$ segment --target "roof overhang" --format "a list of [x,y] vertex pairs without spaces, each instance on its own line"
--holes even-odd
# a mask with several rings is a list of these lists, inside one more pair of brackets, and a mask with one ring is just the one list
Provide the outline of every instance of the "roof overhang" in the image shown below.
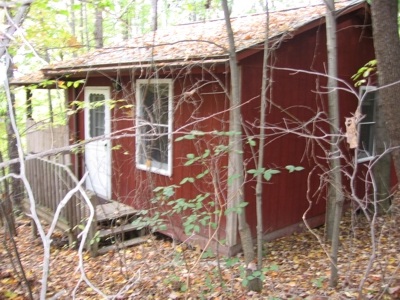
[[[39,75],[32,74],[13,80],[11,84],[17,86],[21,86],[33,84],[40,84],[52,79],[55,80],[60,79],[64,80],[73,79],[82,79],[87,77],[89,73],[93,76],[104,75],[132,74],[132,72],[148,72],[153,73],[157,71],[169,73],[191,67],[194,70],[217,67],[226,69],[229,58],[228,54],[221,53],[206,57],[201,57],[202,53],[198,53],[190,57],[180,58],[171,57],[168,59],[156,58],[152,60],[138,56],[133,56],[132,60],[119,62],[110,60],[110,63],[104,63],[107,59],[107,51],[105,53],[104,59],[99,61],[83,59],[81,63],[76,61],[72,64],[55,64],[42,68]],[[269,37],[269,45],[274,46],[277,42],[288,40],[302,33],[326,23],[325,18],[320,14],[318,18],[313,18],[296,27],[291,30],[284,31]],[[362,16],[369,11],[369,6],[366,2],[356,1],[352,4],[336,11],[337,18],[359,11]],[[257,43],[241,48],[239,47],[237,52],[238,62],[258,52],[263,51],[264,47],[264,43],[259,39]]]
[[80,77],[90,72],[113,73],[115,72],[141,70],[158,69],[168,68],[173,69],[183,69],[187,67],[211,68],[214,66],[224,65],[229,62],[229,57],[217,57],[215,58],[185,60],[158,61],[152,62],[135,62],[124,64],[107,64],[92,66],[76,66],[73,68],[43,68],[42,71],[46,78],[54,78],[58,76],[64,76]]

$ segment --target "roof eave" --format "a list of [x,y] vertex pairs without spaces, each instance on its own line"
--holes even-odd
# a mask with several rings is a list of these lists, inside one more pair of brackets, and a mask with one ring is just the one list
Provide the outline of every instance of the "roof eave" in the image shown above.
[[43,68],[42,71],[46,77],[65,76],[83,73],[94,72],[112,72],[126,70],[139,69],[145,69],[153,67],[158,68],[166,67],[173,68],[177,68],[199,66],[208,66],[224,64],[228,62],[229,60],[228,56],[218,56],[220,57],[188,59],[184,60],[168,60],[152,62],[135,62],[123,64],[107,64],[91,66],[83,65],[70,67],[60,68]]

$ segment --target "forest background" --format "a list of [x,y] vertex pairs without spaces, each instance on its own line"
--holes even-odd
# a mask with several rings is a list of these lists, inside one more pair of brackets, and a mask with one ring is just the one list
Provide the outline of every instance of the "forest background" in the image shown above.
[[[11,39],[11,43],[7,50],[13,60],[14,65],[13,69],[15,77],[33,72],[48,63],[55,62],[80,55],[92,49],[113,45],[127,40],[135,34],[139,34],[162,27],[189,22],[197,22],[224,17],[220,1],[192,1],[188,0],[176,1],[136,1],[132,0],[116,1],[39,1],[31,2],[29,13],[24,20],[23,25]],[[36,91],[34,106],[34,118],[37,122],[61,124],[65,124],[66,120],[65,102],[62,91],[52,93]],[[265,3],[261,1],[238,1],[230,1],[231,16],[244,14],[265,12]],[[16,91],[15,110],[22,137],[24,130],[26,106],[25,93]],[[270,1],[268,9],[279,9],[316,3],[312,1]],[[170,297],[180,297],[188,287],[172,276],[165,284],[172,285],[177,281],[180,287],[171,289],[179,291]],[[5,92],[0,100],[0,117],[6,119],[8,106]],[[6,150],[9,139],[6,134],[1,134],[0,151],[4,153],[3,157],[7,160]],[[323,276],[311,283],[315,287],[323,286],[325,280]],[[18,7],[18,2],[6,2],[5,6]],[[389,294],[397,295],[396,284]],[[2,10],[3,18],[7,20],[7,10]],[[377,292],[370,288],[383,297],[387,290]],[[0,127],[0,132],[6,132],[6,127]],[[270,267],[267,271],[275,272],[274,267]],[[351,290],[349,297],[354,297]],[[3,121],[0,126],[6,126]],[[4,68],[3,74],[7,73]]]

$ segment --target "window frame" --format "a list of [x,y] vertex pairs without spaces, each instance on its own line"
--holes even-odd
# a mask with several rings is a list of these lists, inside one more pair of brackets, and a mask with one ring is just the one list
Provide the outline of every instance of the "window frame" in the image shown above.
[[[375,154],[375,140],[374,138],[376,126],[376,120],[377,92],[378,90],[376,86],[360,86],[359,93],[359,98],[361,102],[360,105],[360,112],[362,115],[362,106],[364,102],[367,99],[365,95],[371,92],[374,92],[373,105],[373,121],[363,122],[363,119],[360,120],[357,126],[357,129],[359,138],[357,152],[358,150],[357,157],[357,162],[360,163],[370,161],[374,158]],[[373,144],[368,146],[372,148],[372,152],[367,155],[365,151],[361,150],[361,129],[362,125],[373,125],[373,131],[370,138],[369,143]]]
[[[136,152],[135,154],[136,168],[142,170],[148,171],[167,176],[171,176],[173,167],[172,165],[173,159],[173,139],[172,135],[173,123],[173,79],[136,79],[136,143]],[[141,128],[147,124],[154,124],[155,127],[164,127],[163,124],[152,123],[143,119],[142,111],[143,103],[142,87],[146,85],[156,85],[160,84],[168,84],[168,120],[165,126],[167,128],[168,148],[167,164],[154,160],[147,160],[146,163],[142,163],[143,143],[142,139]]]

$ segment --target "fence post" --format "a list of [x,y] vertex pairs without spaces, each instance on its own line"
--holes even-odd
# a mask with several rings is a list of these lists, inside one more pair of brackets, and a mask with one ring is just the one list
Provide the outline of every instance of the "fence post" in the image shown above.
[[93,206],[95,211],[93,220],[90,226],[87,242],[87,249],[89,249],[91,257],[92,256],[93,257],[97,256],[98,252],[98,247],[99,240],[97,236],[98,229],[97,226],[97,219],[96,208],[98,203],[97,195],[90,191],[87,193],[91,203]]

